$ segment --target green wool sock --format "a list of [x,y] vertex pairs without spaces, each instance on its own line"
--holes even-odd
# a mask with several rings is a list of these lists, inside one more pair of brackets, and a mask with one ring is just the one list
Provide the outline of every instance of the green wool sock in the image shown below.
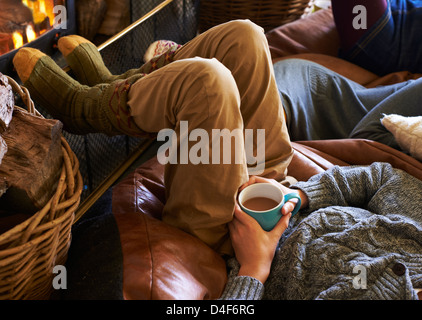
[[58,45],[59,48],[76,77],[82,84],[93,86],[102,83],[110,83],[114,81],[126,79],[136,75],[142,76],[160,68],[173,61],[174,61],[174,55],[180,45],[172,43],[167,46],[163,52],[151,59],[139,68],[131,69],[120,75],[112,75],[105,65],[100,53],[95,45],[89,41],[77,35],[72,35],[60,38]]
[[101,55],[96,46],[82,37],[75,35],[70,35],[59,39],[58,46],[66,60],[66,61],[80,83],[92,86],[102,83],[108,83],[112,81],[113,76],[105,65]]
[[93,133],[97,132],[112,135],[125,134],[135,136],[141,136],[146,134],[136,126],[129,112],[127,104],[128,95],[131,85],[139,79],[142,75],[136,75],[127,79],[119,80],[109,83],[104,83],[90,87],[79,83],[62,70],[50,57],[33,48],[23,48],[18,51],[13,60],[15,68],[24,85],[29,91],[33,100],[46,109],[50,115],[63,122],[64,129],[72,133],[79,134]]

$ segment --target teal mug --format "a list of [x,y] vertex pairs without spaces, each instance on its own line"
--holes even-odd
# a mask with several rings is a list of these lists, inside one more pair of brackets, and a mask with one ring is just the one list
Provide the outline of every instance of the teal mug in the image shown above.
[[298,212],[301,206],[301,200],[298,193],[291,193],[284,195],[280,188],[270,183],[256,183],[245,187],[239,194],[238,201],[242,210],[254,218],[266,232],[273,229],[282,216],[281,209],[286,202],[292,199],[298,199],[297,203],[292,213],[292,217]]

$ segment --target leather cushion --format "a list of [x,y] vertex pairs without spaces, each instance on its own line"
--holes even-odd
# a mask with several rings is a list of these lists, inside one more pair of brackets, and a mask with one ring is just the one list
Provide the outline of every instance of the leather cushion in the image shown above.
[[165,194],[163,177],[164,167],[154,158],[138,168],[113,189],[113,213],[119,230],[123,255],[123,299],[150,299],[154,300],[169,299],[185,299],[189,300],[218,298],[221,294],[227,279],[225,262],[218,254],[198,239],[161,221],[161,213],[165,200]]

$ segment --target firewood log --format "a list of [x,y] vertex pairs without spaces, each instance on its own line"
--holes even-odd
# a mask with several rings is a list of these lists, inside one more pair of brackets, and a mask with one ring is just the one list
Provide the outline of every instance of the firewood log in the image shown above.
[[61,143],[62,124],[59,120],[45,119],[31,114],[19,108],[15,108],[9,127],[2,135],[7,144],[8,150],[2,161],[0,168],[0,181],[5,180],[8,188],[0,199],[0,209],[21,213],[33,213],[44,207],[54,193],[60,176],[63,160],[63,155]]
[[11,120],[14,106],[14,97],[12,88],[9,83],[7,77],[0,73],[0,134],[8,127]]
[[[6,130],[9,125],[11,120],[14,107],[14,99],[12,87],[9,85],[7,77],[6,77],[0,73],[0,134]],[[0,136],[0,166],[2,161],[2,160],[5,155],[7,151],[7,145],[5,140]],[[4,180],[0,182],[0,198],[6,189],[6,184]]]
[[[0,138],[0,166],[3,158],[7,152],[7,145],[5,141],[2,137],[1,135]],[[2,193],[1,192],[1,188],[0,191],[0,197]]]
[[7,33],[1,33],[0,31],[0,55],[1,55],[8,52],[10,49],[10,43],[12,36],[11,34]]
[[[5,155],[7,151],[7,145],[4,139],[0,136],[0,167],[3,158]],[[7,185],[5,177],[0,177],[0,197],[5,193],[7,189]]]
[[33,22],[32,11],[20,1],[12,0],[0,0],[0,32],[7,33],[12,33],[16,31],[24,30],[26,25]]

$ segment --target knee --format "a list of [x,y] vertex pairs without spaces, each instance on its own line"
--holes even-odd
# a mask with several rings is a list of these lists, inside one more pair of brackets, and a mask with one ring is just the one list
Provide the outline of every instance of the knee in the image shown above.
[[187,99],[192,102],[198,112],[203,115],[222,117],[226,116],[229,118],[240,113],[240,94],[235,80],[230,70],[215,58],[209,59],[195,57],[176,61],[169,65],[173,67],[177,66],[178,70],[183,70],[178,75],[177,83],[184,87],[184,91]]
[[216,59],[193,58],[192,64],[190,67],[196,78],[201,81],[209,97],[216,96],[226,96],[227,98],[236,100],[236,104],[240,104],[240,97],[238,88],[235,80],[230,70],[224,65]]
[[306,75],[310,73],[321,73],[321,69],[325,68],[321,65],[309,60],[297,58],[287,58],[289,59],[284,59],[277,61],[274,65],[274,69],[277,80],[279,78],[286,78],[286,81],[290,77],[294,77],[296,74],[301,76]]
[[233,20],[229,22],[226,23],[227,28],[234,31],[236,36],[242,35],[242,38],[252,38],[252,39],[256,37],[260,38],[265,37],[264,30],[263,28],[248,19],[240,19],[238,20]]
[[263,43],[267,44],[267,40],[264,31],[264,29],[253,22],[247,19],[243,20],[235,20],[228,22],[225,26],[227,29],[228,35],[230,35],[232,41],[241,45],[247,46],[249,49],[251,46],[266,47]]

